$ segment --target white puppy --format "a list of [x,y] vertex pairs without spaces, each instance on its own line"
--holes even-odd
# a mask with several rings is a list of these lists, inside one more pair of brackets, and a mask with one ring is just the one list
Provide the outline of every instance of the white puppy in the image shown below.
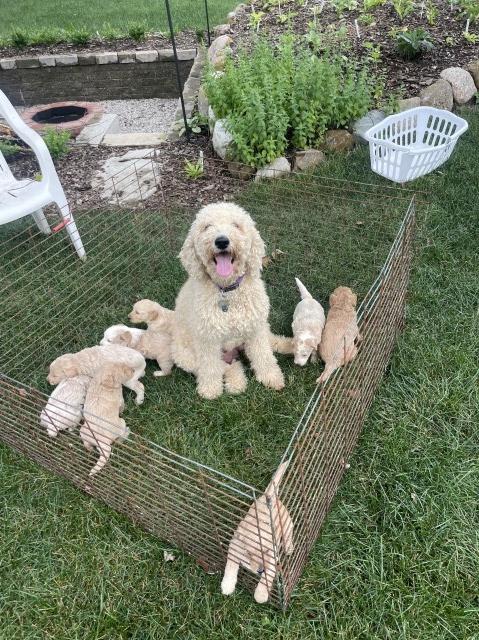
[[294,339],[294,363],[304,367],[310,357],[312,362],[316,362],[318,355],[318,348],[321,341],[322,333],[325,323],[325,313],[321,304],[316,300],[312,296],[300,280],[295,278],[302,299],[297,305],[293,317],[292,327]]
[[118,344],[132,348],[139,352],[147,359],[153,359],[157,361],[162,371],[155,371],[153,375],[157,377],[162,376],[166,376],[170,374],[173,366],[173,361],[171,355],[171,335],[164,331],[145,330],[134,328],[130,328],[125,325],[115,325],[105,330],[103,339],[100,341],[100,345]]
[[142,404],[144,397],[144,388],[138,379],[143,376],[146,366],[146,362],[143,356],[136,350],[121,345],[91,346],[76,353],[62,355],[51,363],[47,379],[50,384],[57,384],[66,378],[82,375],[92,377],[106,364],[124,364],[133,369],[132,377],[123,384],[136,392],[136,404]]
[[255,591],[254,596],[255,602],[262,603],[267,602],[275,578],[277,565],[275,555],[275,547],[277,553],[283,548],[286,554],[290,556],[293,551],[293,522],[286,508],[277,496],[277,489],[289,463],[285,462],[280,465],[264,494],[253,503],[233,534],[228,550],[227,561],[221,586],[222,594],[231,595],[235,589],[240,565],[261,577]]
[[82,410],[90,379],[88,376],[76,376],[61,381],[51,394],[47,403],[40,416],[40,423],[47,431],[49,437],[56,437],[60,431],[65,430],[73,431],[75,427],[79,425],[82,417]]
[[124,407],[122,385],[133,376],[133,369],[123,364],[114,364],[108,363],[98,370],[91,381],[86,395],[84,407],[84,421],[80,430],[80,436],[87,450],[97,449],[100,455],[96,464],[88,474],[92,476],[99,472],[105,465],[110,457],[113,443],[122,441],[128,437],[129,431],[124,420],[119,416]]

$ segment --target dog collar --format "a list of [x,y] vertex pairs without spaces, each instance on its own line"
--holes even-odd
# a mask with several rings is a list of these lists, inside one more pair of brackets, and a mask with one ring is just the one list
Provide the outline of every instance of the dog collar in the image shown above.
[[237,289],[239,287],[243,280],[245,276],[243,275],[239,276],[236,281],[232,284],[226,287],[222,287],[218,285],[217,284],[218,288],[222,294],[230,292]]

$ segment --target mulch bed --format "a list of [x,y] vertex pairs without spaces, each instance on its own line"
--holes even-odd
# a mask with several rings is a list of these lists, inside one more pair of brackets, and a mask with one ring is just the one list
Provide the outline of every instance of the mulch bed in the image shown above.
[[[154,210],[164,210],[181,207],[195,211],[205,203],[215,200],[222,200],[236,191],[241,183],[227,172],[224,164],[215,157],[207,136],[192,136],[191,142],[182,141],[166,143],[157,148],[158,159],[160,170],[160,187],[156,194],[143,203],[136,205],[123,205],[129,209],[138,207]],[[99,193],[91,187],[92,178],[106,160],[111,157],[123,155],[133,148],[78,146],[73,145],[67,154],[54,161],[58,175],[73,210],[96,208],[103,202],[99,199]],[[24,151],[9,159],[9,165],[16,178],[34,177],[39,171],[34,155],[28,151]],[[185,170],[185,160],[194,161],[198,159],[200,150],[203,150],[205,171],[203,176],[195,180],[188,179]]]
[[[413,13],[401,22],[391,3],[373,9],[370,13],[374,18],[374,22],[368,26],[359,24],[361,38],[357,37],[354,21],[360,18],[361,11],[346,11],[340,20],[335,10],[327,2],[321,12],[317,17],[317,32],[323,32],[330,29],[334,32],[343,26],[347,29],[347,38],[355,54],[361,57],[367,57],[369,52],[364,46],[365,41],[380,46],[381,58],[376,67],[378,71],[385,74],[387,85],[390,89],[402,89],[405,96],[415,95],[425,86],[436,80],[443,69],[453,66],[463,66],[479,56],[479,44],[468,43],[463,36],[466,20],[456,5],[451,8],[450,0],[433,0],[438,12],[434,26],[429,25],[424,11],[417,5]],[[312,7],[319,8],[318,4],[312,5],[308,3],[301,7],[290,0],[283,0],[281,7],[275,6],[265,12],[261,19],[259,33],[274,41],[289,30],[296,34],[304,34],[308,32],[313,18]],[[391,28],[402,28],[414,29],[420,27],[429,32],[435,45],[434,49],[415,61],[407,61],[401,58],[396,49],[396,43],[390,34]],[[257,12],[263,10],[260,3],[254,7],[247,6],[240,10],[232,26],[233,36],[237,42],[248,45],[258,36],[250,25],[250,19],[253,9]],[[286,14],[297,14],[284,24],[279,24],[278,16]],[[470,32],[479,34],[479,23],[470,25]]]
[[[92,39],[89,43],[82,45],[67,43],[62,43],[47,45],[38,45],[21,48],[10,46],[0,46],[0,58],[4,58],[35,57],[41,55],[48,55],[78,53],[85,53],[85,54],[103,51],[122,51],[160,49],[169,49],[172,47],[169,35],[164,34],[149,35],[144,41],[139,42],[127,37],[111,40],[107,40],[99,38]],[[196,32],[190,31],[185,31],[175,36],[176,45],[178,49],[186,49],[198,47],[198,36]]]

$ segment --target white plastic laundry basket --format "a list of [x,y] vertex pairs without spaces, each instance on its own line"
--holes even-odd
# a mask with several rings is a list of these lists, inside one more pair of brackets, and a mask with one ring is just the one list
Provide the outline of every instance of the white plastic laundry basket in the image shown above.
[[468,123],[463,119],[448,111],[427,107],[418,107],[401,113],[390,116],[368,130],[364,136],[369,142],[371,165],[373,171],[395,182],[404,183],[418,178],[433,171],[441,165],[450,157],[458,139],[468,129]]

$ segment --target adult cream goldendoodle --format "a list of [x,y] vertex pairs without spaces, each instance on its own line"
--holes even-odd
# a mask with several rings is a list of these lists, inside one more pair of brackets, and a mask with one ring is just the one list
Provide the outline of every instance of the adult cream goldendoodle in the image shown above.
[[284,377],[273,353],[273,346],[282,339],[272,336],[268,321],[270,303],[261,277],[262,259],[265,253],[264,243],[249,214],[236,204],[222,202],[209,205],[200,210],[191,226],[179,256],[189,276],[179,293],[176,302],[173,329],[172,355],[177,366],[196,375],[198,392],[203,398],[212,399],[222,395],[224,380],[228,391],[238,394],[246,389],[246,378],[239,362],[225,363],[222,354],[242,345],[259,382],[278,391],[284,387]]

